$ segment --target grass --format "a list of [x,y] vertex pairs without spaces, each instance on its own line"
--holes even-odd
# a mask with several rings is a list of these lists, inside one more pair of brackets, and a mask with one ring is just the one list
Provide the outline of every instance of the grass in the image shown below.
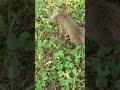
[[44,90],[48,89],[57,90],[61,89],[62,90],[85,90],[85,47],[84,45],[76,46],[69,41],[68,42],[65,38],[65,33],[64,29],[61,25],[57,25],[51,24],[45,20],[50,17],[54,10],[57,10],[70,14],[71,16],[74,20],[79,26],[84,27],[85,23],[85,4],[84,0],[57,0],[59,1],[53,0],[36,0],[35,13],[35,44],[36,44],[35,48],[36,53],[35,62],[35,76],[36,86],[36,90]]
[[[32,37],[31,33],[34,33],[32,25],[30,25],[33,21],[34,23],[33,15],[34,17],[34,12],[31,11],[32,10],[34,11],[34,3],[29,1],[30,0],[26,0],[26,2],[22,0],[18,1],[13,0],[11,1],[7,0],[1,1],[3,0],[0,0],[0,40],[0,80],[0,90],[24,90],[28,88],[28,87],[32,88],[34,88],[30,85],[35,83],[33,83],[34,79],[34,66],[33,68],[34,60],[34,53],[30,52],[33,50],[34,50],[34,40],[33,42],[34,34]],[[28,64],[23,64],[26,63]],[[29,56],[31,57],[28,57]]]

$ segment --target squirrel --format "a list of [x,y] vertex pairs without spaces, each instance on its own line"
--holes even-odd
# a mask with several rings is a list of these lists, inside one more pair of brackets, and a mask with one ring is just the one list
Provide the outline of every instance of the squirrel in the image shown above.
[[64,27],[67,34],[69,35],[71,42],[77,45],[84,44],[85,42],[85,30],[77,25],[77,22],[76,24],[74,20],[73,22],[73,20],[69,15],[62,12],[55,12],[50,16],[51,17],[47,20],[52,23],[56,23],[60,24]]

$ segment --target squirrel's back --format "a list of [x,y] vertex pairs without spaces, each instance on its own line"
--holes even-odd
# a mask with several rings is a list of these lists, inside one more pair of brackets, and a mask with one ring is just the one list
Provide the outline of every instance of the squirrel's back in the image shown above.
[[74,22],[76,21],[72,21],[74,20],[67,14],[60,12],[56,12],[54,13],[50,16],[50,17],[49,21],[53,23],[57,23],[62,25],[65,29],[67,34],[70,36],[71,42],[75,43],[76,44],[81,44],[85,42],[85,30],[84,30],[77,25],[78,24]]

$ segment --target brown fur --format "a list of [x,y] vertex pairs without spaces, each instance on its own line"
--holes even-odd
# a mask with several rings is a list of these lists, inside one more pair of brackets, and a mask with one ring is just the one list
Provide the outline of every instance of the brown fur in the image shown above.
[[78,26],[68,14],[57,12],[56,12],[52,14],[49,20],[50,22],[54,23],[58,23],[62,25],[65,29],[67,34],[69,35],[71,42],[72,42],[77,45],[85,43],[85,30],[84,30]]

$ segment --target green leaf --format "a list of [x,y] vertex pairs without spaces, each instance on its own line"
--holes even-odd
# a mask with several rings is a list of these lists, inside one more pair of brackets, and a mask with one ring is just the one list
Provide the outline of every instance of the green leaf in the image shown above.
[[46,43],[45,47],[48,48],[52,47],[53,42],[52,41],[48,41],[50,42]]
[[100,67],[98,67],[97,72],[98,75],[101,76],[106,76],[110,74],[109,68],[107,67],[106,66],[104,70]]
[[63,79],[65,78],[61,78],[59,79],[60,81],[61,86],[68,86],[69,82],[70,81]]
[[75,65],[73,63],[69,63],[69,67],[71,68]]
[[87,63],[89,64],[89,67],[91,67],[92,71],[97,71],[97,68],[102,66],[102,64],[101,59],[97,58],[92,62],[88,61]]
[[63,68],[63,64],[58,63],[56,66],[56,70],[57,69],[59,70]]
[[30,36],[29,32],[25,31],[26,32],[21,33],[19,39],[19,41],[21,45],[22,46]]
[[22,45],[24,46],[22,46],[25,51],[30,51],[34,50],[35,47],[34,42],[35,41],[30,40],[32,41],[27,41]]
[[64,57],[64,52],[61,50],[57,52],[54,54],[54,57]]
[[43,40],[39,40],[37,44],[38,46],[38,48],[40,48],[44,46],[43,42],[41,41]]
[[111,52],[112,48],[113,47],[101,47],[98,51],[98,57],[102,58],[103,57]]
[[7,38],[6,42],[7,44],[7,48],[10,49],[14,50],[15,49],[19,48],[20,46],[19,42],[15,34],[14,33],[10,33],[8,37]]
[[107,61],[106,64],[109,68],[113,68],[115,66],[115,62],[117,61],[113,60],[115,61]]
[[115,66],[114,66],[111,71],[111,74],[113,78],[117,78],[120,74],[120,64],[119,64]]
[[34,42],[30,41],[31,42],[27,41],[27,38],[31,37],[30,36],[30,34],[29,33],[25,31],[26,32],[24,32],[21,34],[19,40],[14,33],[10,33],[8,37],[7,38],[7,42],[6,40],[8,49],[10,49],[14,50],[19,48],[22,47],[26,50],[31,50],[32,49],[33,51],[34,47]]
[[79,76],[77,75],[79,74],[75,68],[72,70],[72,71],[75,76]]
[[96,85],[101,88],[106,87],[107,86],[107,82],[108,80],[104,77],[98,77],[96,81]]

